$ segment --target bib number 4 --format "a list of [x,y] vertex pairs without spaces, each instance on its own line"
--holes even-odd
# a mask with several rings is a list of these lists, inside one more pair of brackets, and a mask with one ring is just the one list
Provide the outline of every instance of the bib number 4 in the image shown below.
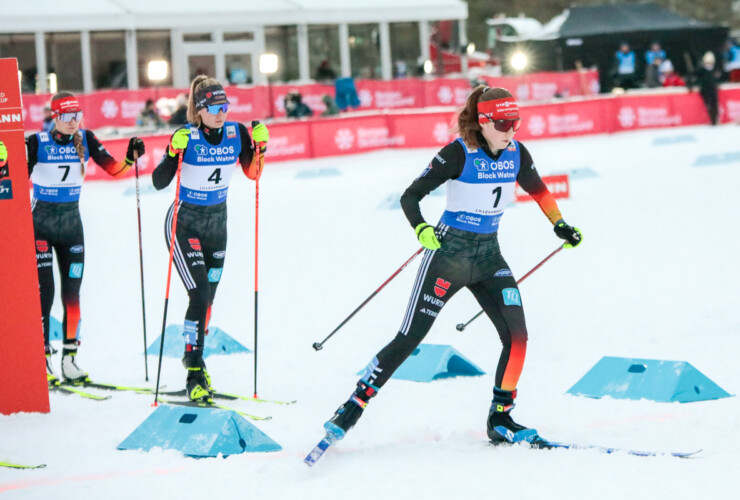
[[208,176],[208,181],[214,182],[215,184],[219,184],[222,179],[221,174],[221,168],[216,168],[209,178]]

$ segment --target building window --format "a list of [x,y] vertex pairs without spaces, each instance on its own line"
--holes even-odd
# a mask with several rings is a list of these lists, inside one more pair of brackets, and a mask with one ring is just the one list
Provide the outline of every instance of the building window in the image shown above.
[[49,88],[50,92],[58,91],[64,91],[81,92],[83,88],[81,53],[81,33],[45,33],[45,42],[48,74],[50,83]]
[[349,25],[349,35],[350,57],[352,69],[352,76],[361,79],[378,79],[382,78],[380,63],[379,38],[379,27],[377,23],[370,24],[353,24]]
[[415,76],[423,74],[423,61],[421,61],[421,49],[419,41],[420,38],[418,22],[405,22],[401,23],[391,23],[389,27],[390,34],[391,54],[391,58],[393,66],[393,74],[394,78],[399,78]]
[[270,26],[265,28],[265,37],[266,53],[273,53],[277,54],[279,60],[277,73],[272,78],[277,81],[285,81],[296,80],[299,78],[298,59],[297,36],[297,28],[294,24],[293,26]]
[[311,77],[317,80],[329,80],[332,74],[336,77],[340,72],[341,63],[339,49],[339,32],[338,25],[308,25],[308,32],[309,54],[309,65],[311,72]]
[[36,79],[37,77],[35,39],[33,34],[5,34],[0,36],[0,57],[4,58],[11,57],[18,59],[18,68],[22,73],[21,88],[22,92],[37,92],[37,86]]
[[137,44],[138,71],[140,88],[152,87],[152,83],[148,79],[147,73],[148,63],[154,60],[163,60],[168,62],[169,66],[169,70],[166,79],[158,83],[158,85],[165,86],[172,86],[172,65],[170,35],[170,31],[137,30],[136,34]]
[[124,31],[110,31],[108,32],[91,32],[90,37],[93,86],[97,89],[104,88],[128,88],[126,59],[125,36]]

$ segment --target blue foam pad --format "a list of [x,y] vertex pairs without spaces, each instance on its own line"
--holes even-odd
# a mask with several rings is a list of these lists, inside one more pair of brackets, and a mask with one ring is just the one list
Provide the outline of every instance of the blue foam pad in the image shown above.
[[[224,354],[247,353],[252,352],[218,327],[209,327],[209,333],[205,338],[205,344],[203,354],[204,358],[216,354]],[[165,331],[165,341],[163,349],[163,356],[174,357],[182,357],[184,351],[185,345],[182,325],[169,325]],[[151,343],[147,349],[147,354],[158,356],[160,351],[161,335],[155,341]]]
[[672,145],[682,143],[687,143],[696,142],[696,138],[692,135],[688,134],[687,135],[683,135],[664,137],[656,137],[653,142],[653,146]]
[[568,173],[570,180],[578,180],[590,178],[596,178],[600,176],[592,169],[588,167],[582,167],[580,168],[574,168]]
[[187,456],[198,457],[214,457],[220,454],[226,456],[248,452],[270,452],[282,450],[281,446],[234,411],[208,408],[187,407],[168,405],[161,405],[118,446],[118,450],[139,450],[148,451],[153,448],[172,449],[180,451]]
[[62,329],[62,325],[60,321],[55,318],[56,317],[50,316],[49,335],[49,340],[63,340]]
[[303,170],[298,172],[295,176],[296,179],[316,178],[323,177],[332,177],[341,176],[340,172],[337,168],[331,167],[314,170]]
[[735,152],[730,152],[721,154],[717,154],[703,155],[698,156],[693,165],[694,166],[704,166],[721,164],[728,163],[740,163],[740,151]]
[[[462,376],[478,376],[486,373],[450,345],[421,344],[404,362],[393,374],[391,378],[421,382],[430,382],[434,380]],[[363,375],[366,370],[361,370],[357,375]]]
[[684,361],[671,361],[613,357],[604,357],[592,368],[572,387],[566,392],[569,394],[597,398],[608,396],[620,399],[646,399],[659,402],[691,402],[716,399],[732,396],[725,391],[689,363]]
[[392,210],[401,209],[400,199],[401,195],[400,193],[392,193],[385,198],[378,206],[378,209],[385,209]]

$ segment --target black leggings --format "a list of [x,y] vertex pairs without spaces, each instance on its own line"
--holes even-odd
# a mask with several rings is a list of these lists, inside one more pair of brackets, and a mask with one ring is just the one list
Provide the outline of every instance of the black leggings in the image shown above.
[[515,390],[522,370],[526,352],[527,332],[520,294],[515,279],[500,252],[496,233],[480,234],[459,230],[440,224],[437,230],[441,237],[442,248],[435,251],[425,250],[403,322],[397,336],[372,359],[361,380],[378,388],[382,387],[395,371],[418,346],[428,332],[445,303],[461,288],[466,287],[471,291],[496,328],[503,346],[498,365],[495,381],[497,387],[510,391]]
[[70,345],[77,343],[81,321],[79,297],[84,265],[84,237],[78,202],[55,203],[33,200],[32,211],[41,303],[43,331],[45,343],[49,344],[49,324],[55,289],[53,267],[53,249],[56,252],[61,280],[61,291],[64,313],[62,326],[63,332],[63,344]]
[[[173,261],[189,295],[189,305],[185,315],[184,332],[186,343],[190,345],[204,346],[205,333],[210,319],[211,308],[221,276],[224,264],[227,235],[227,214],[225,202],[217,205],[201,206],[180,202],[177,221],[176,238]],[[165,224],[165,237],[169,250],[174,210],[174,203],[168,211]]]

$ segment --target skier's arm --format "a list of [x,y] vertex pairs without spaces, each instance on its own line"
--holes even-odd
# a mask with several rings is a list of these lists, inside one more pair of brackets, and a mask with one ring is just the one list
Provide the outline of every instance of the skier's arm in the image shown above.
[[[174,177],[178,167],[178,156],[181,150],[187,146],[187,142],[186,137],[189,138],[189,130],[185,127],[180,127],[172,136],[163,156],[163,157],[152,173],[152,182],[155,189],[160,190],[168,186]],[[181,130],[188,130],[188,134],[184,134]],[[173,147],[173,141],[178,142]]]
[[38,160],[38,137],[34,134],[29,136],[25,138],[26,148],[28,169],[28,173],[29,177],[31,176],[33,169],[36,164]]
[[419,204],[421,200],[432,191],[450,179],[456,179],[462,172],[465,160],[465,156],[461,145],[457,142],[452,142],[439,151],[419,177],[405,190],[400,200],[401,206],[407,219],[413,228],[417,228],[421,224],[425,223]]
[[540,177],[536,169],[530,153],[523,144],[519,141],[520,153],[520,169],[517,177],[517,181],[522,188],[537,202],[540,208],[550,221],[554,225],[563,218],[554,198]]
[[136,137],[131,137],[124,160],[116,161],[108,152],[92,131],[86,130],[85,132],[90,156],[94,162],[106,171],[110,176],[119,176],[125,174],[131,167],[136,159],[140,156],[144,154],[144,144],[142,140]]
[[262,149],[258,155],[255,154],[256,143],[261,142],[266,145],[269,139],[269,134],[265,125],[261,124],[257,121],[252,122],[253,130],[253,138],[249,133],[248,129],[240,122],[239,127],[241,139],[241,152],[239,156],[240,164],[245,175],[250,179],[254,180],[261,176],[260,166],[264,164],[264,157],[266,146]]

